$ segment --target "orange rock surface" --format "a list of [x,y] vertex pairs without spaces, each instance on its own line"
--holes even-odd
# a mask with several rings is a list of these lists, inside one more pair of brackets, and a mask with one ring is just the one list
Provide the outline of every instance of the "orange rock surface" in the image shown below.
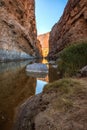
[[46,57],[48,55],[49,49],[49,33],[45,33],[47,34],[42,34],[38,36],[38,38],[42,47],[42,53],[43,57]]
[[64,12],[62,16],[58,22],[58,23],[55,24],[50,33],[49,44],[49,57],[55,57],[56,54],[64,48],[65,48],[66,45],[71,44],[74,42],[85,41],[87,40],[87,0],[68,0],[68,2],[65,8]]
[[36,54],[38,49],[37,44],[37,33],[36,29],[35,12],[35,1],[33,0],[0,0],[0,59],[1,61],[6,60],[22,59],[27,58],[33,58],[31,57],[35,56],[39,54]]

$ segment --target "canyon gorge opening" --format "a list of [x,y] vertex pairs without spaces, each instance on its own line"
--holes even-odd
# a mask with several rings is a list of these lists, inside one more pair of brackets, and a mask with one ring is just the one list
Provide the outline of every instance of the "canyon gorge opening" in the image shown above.
[[[87,72],[87,0],[60,0],[62,1],[54,0],[36,0],[0,0],[0,130],[62,130],[60,129],[67,130],[86,130],[87,126],[87,121],[86,117],[87,109]],[[38,5],[39,18],[44,24],[39,27],[46,30],[44,31],[38,31],[37,17],[35,13],[36,1],[37,1],[39,5],[41,1],[42,6]],[[53,20],[55,20],[49,31],[46,31]],[[62,6],[62,13],[60,19],[58,14]],[[51,14],[52,15],[48,15],[47,10]],[[47,60],[42,58],[47,56]],[[43,19],[44,14],[47,17]],[[53,12],[56,10],[57,14]],[[52,17],[55,16],[56,20]],[[55,1],[56,5],[54,6]]]

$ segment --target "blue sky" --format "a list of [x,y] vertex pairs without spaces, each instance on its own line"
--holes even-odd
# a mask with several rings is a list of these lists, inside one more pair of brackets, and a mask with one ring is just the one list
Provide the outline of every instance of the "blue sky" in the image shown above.
[[35,0],[36,4],[35,2],[36,6],[35,8],[36,10],[36,16],[37,30],[38,34],[42,34],[50,31],[53,25],[57,22],[58,22],[58,21],[62,14],[64,9],[67,2],[67,0]]

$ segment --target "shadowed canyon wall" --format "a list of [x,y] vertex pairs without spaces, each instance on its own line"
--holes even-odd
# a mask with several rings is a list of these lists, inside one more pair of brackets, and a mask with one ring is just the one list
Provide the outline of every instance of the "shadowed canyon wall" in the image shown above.
[[39,56],[39,53],[37,44],[37,33],[36,29],[35,12],[35,1],[33,0],[0,0],[0,59],[1,61],[5,60],[9,60],[29,58],[36,57],[34,56]]
[[46,57],[48,55],[49,49],[49,33],[45,33],[45,34],[38,35],[37,39],[38,38],[40,42],[40,43],[42,46],[42,53],[43,57]]
[[49,45],[49,57],[52,58],[56,57],[56,54],[63,49],[66,45],[71,44],[74,42],[86,41],[87,39],[87,0],[68,0],[68,2],[66,6],[63,14],[58,23],[56,23],[52,29],[50,34]]
[[42,50],[42,46],[39,40],[37,38],[37,49],[38,47],[37,51],[37,55],[38,53],[37,58],[39,55],[40,58],[43,57]]

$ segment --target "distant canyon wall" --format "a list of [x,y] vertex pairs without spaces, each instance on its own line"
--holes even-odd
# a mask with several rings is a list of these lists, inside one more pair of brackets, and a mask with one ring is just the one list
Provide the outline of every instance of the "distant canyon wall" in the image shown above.
[[49,49],[49,32],[44,34],[38,35],[38,37],[37,37],[40,42],[40,43],[42,47],[42,53],[43,57],[46,57],[48,55]]
[[64,48],[65,48],[66,45],[71,44],[74,42],[87,41],[87,0],[68,0],[68,2],[66,6],[63,14],[58,23],[56,23],[52,29],[50,34],[49,45],[49,57],[52,58],[56,57],[56,54]]
[[39,54],[37,43],[37,32],[36,28],[35,13],[35,1],[33,0],[0,0],[0,61],[8,60],[12,60],[23,59],[32,58],[40,55]]

